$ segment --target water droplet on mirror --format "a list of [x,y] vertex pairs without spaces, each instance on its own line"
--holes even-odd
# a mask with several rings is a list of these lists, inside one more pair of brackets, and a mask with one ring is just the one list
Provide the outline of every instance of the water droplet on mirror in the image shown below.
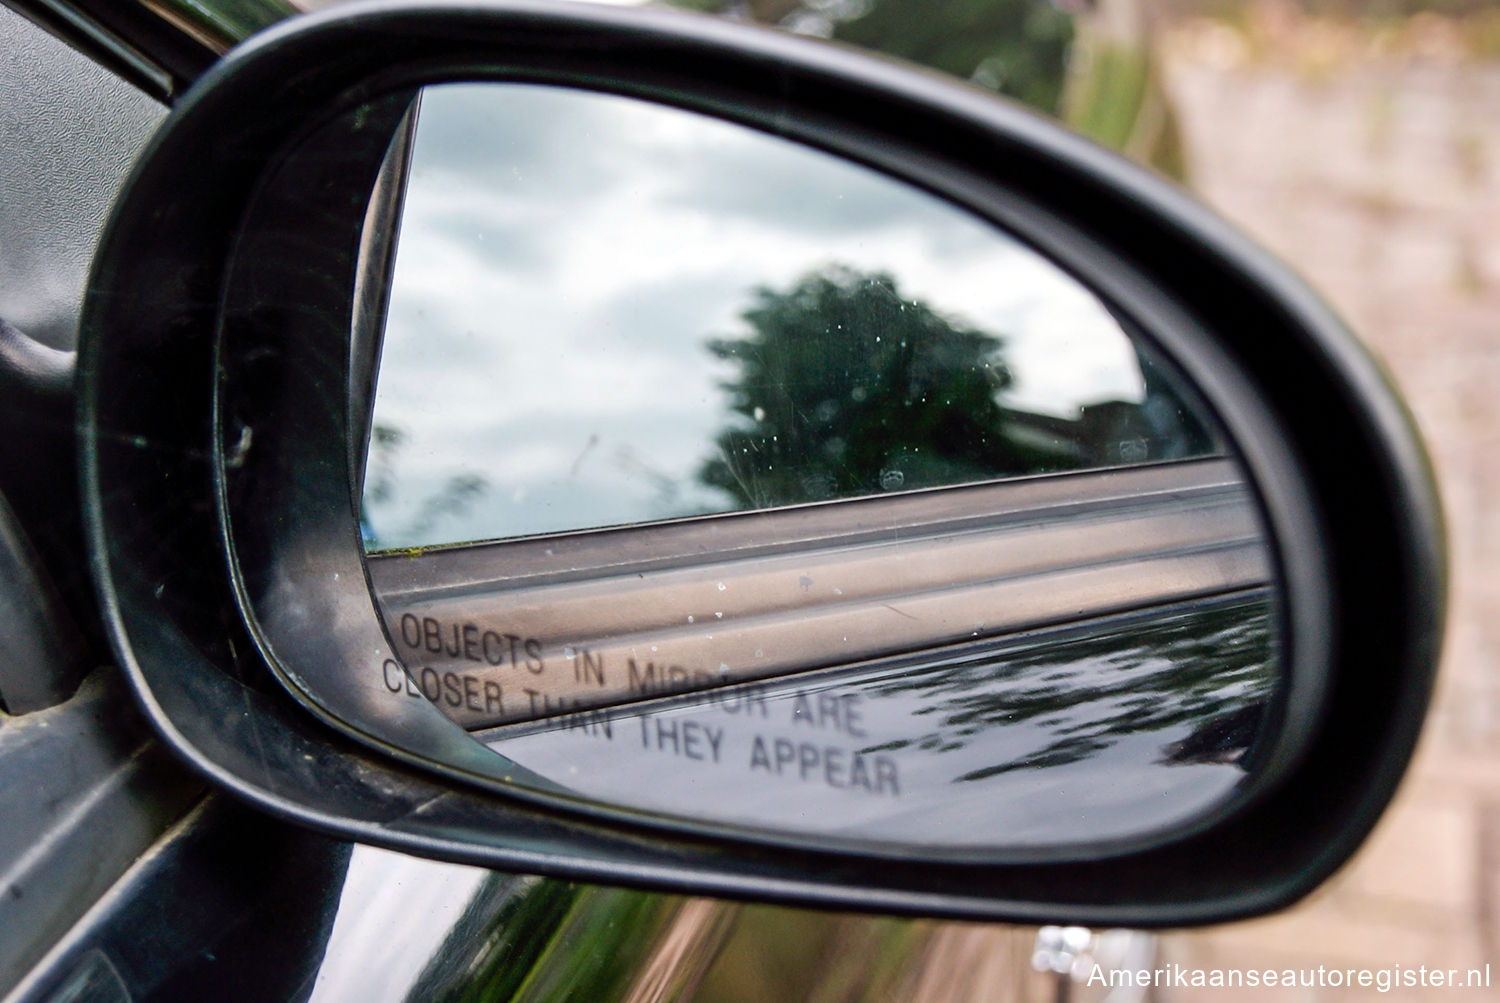
[[899,489],[904,483],[904,473],[898,469],[888,469],[882,471],[880,475],[880,485],[882,489],[887,491]]

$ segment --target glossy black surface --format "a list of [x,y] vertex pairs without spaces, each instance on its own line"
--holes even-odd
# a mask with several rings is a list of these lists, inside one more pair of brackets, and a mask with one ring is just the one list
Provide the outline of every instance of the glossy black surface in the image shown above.
[[1117,843],[1190,824],[1224,801],[1249,774],[1250,752],[1279,676],[1270,631],[1274,602],[1262,592],[1026,635],[969,655],[793,676],[640,706],[576,712],[540,723],[497,729],[481,736],[492,749],[580,797],[697,821],[817,836],[821,844],[884,849],[901,855],[986,857],[1001,852]]

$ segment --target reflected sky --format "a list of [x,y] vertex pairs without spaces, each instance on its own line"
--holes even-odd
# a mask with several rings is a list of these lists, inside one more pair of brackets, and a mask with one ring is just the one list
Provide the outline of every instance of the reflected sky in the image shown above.
[[[424,860],[371,846],[354,846],[324,958],[309,998],[310,1003],[334,1003],[347,1000],[402,1001],[440,948],[491,872],[479,868]],[[383,945],[380,951],[368,950],[373,943]]]
[[1013,638],[979,653],[733,687],[632,709],[584,712],[488,732],[487,743],[513,761],[590,799],[628,808],[793,834],[918,847],[992,851],[996,848],[1069,846],[1134,838],[1196,819],[1226,798],[1246,777],[1244,758],[1256,738],[1277,678],[1267,592],[1258,591]]
[[1002,338],[1010,380],[998,393],[1003,406],[1070,419],[1089,403],[1143,399],[1138,358],[1117,324],[1094,297],[1033,251],[935,198],[839,159],[737,126],[624,98],[523,85],[479,84],[428,88],[423,98],[380,372],[365,507],[366,533],[373,547],[397,547],[536,533],[727,510],[739,504],[697,476],[731,415],[725,384],[736,377],[734,364],[705,350],[710,341],[743,337],[757,289],[791,289],[802,277],[832,267],[895,277],[902,295],[954,323]]

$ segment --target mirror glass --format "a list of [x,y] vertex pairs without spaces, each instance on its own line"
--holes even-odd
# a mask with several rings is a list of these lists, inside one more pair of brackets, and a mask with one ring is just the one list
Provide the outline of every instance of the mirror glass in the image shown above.
[[534,87],[474,84],[428,88],[421,100],[375,402],[363,515],[370,549],[381,550],[568,531],[936,487],[1021,475],[1206,455],[1219,449],[1210,433],[1097,299],[1047,259],[947,202],[835,157],[731,124],[620,97]]
[[351,391],[352,423],[368,441],[355,458],[370,579],[395,653],[380,681],[393,698],[425,698],[555,794],[691,822],[907,852],[1033,850],[1143,838],[1203,816],[1245,784],[1268,741],[1261,727],[1278,692],[1275,580],[1252,489],[1219,423],[1175,367],[1074,276],[998,227],[926,191],[826,152],[701,114],[613,95],[518,84],[452,84],[425,88],[413,125],[392,147],[399,223],[382,330]]

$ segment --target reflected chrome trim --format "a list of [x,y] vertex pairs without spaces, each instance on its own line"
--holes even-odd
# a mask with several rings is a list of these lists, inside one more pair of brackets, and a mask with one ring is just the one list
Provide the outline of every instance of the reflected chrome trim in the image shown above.
[[369,572],[395,649],[418,688],[469,729],[944,646],[1020,630],[1269,584],[1272,568],[1251,491],[1230,459],[1212,459],[1039,477],[867,499],[424,551],[370,555]]

